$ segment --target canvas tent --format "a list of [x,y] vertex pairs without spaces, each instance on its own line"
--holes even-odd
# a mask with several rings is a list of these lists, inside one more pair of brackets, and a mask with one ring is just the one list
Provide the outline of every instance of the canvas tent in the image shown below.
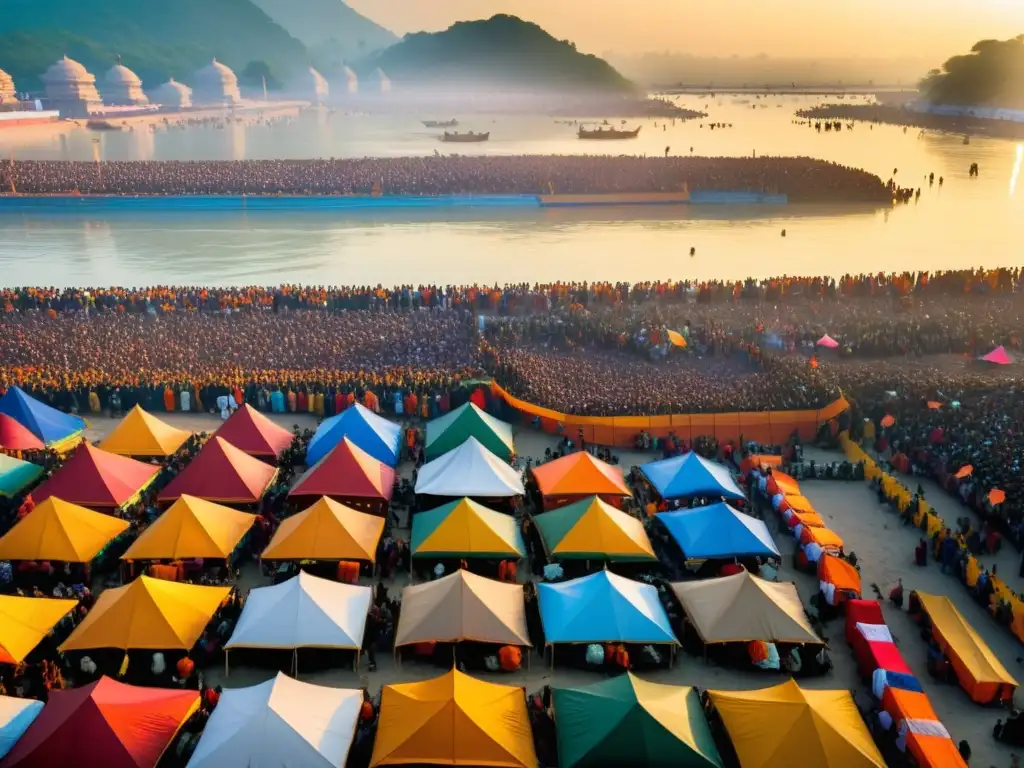
[[124,456],[149,457],[166,457],[174,454],[191,435],[188,431],[177,429],[155,417],[136,405],[117,425],[101,443],[99,447],[107,452]]
[[16,523],[0,540],[0,560],[44,560],[83,563],[90,562],[114,539],[129,528],[129,522],[51,497],[42,502],[30,513]]
[[32,651],[65,615],[77,606],[77,601],[73,599],[58,599],[0,595],[0,664],[19,664]]
[[864,722],[850,692],[845,690],[805,690],[791,679],[777,686],[753,691],[709,691],[711,699],[722,720],[735,749],[741,768],[791,768],[795,766],[814,766],[818,768],[885,768],[886,764]]
[[622,470],[596,458],[586,451],[576,451],[555,460],[535,466],[531,471],[541,493],[544,509],[554,509],[593,495],[599,496],[606,502],[619,503],[623,497],[631,497],[632,493],[625,482]]
[[537,761],[524,691],[519,687],[494,684],[479,680],[453,669],[444,675],[426,681],[383,686],[379,720],[370,766],[431,764],[436,765],[472,765],[496,768],[535,768]]
[[0,399],[0,414],[6,414],[26,428],[49,448],[60,451],[76,442],[85,428],[85,421],[79,417],[61,412],[29,396],[17,386],[12,386]]
[[291,498],[314,498],[326,496],[348,505],[382,514],[392,496],[395,482],[395,470],[390,466],[378,460],[360,448],[346,436],[322,459],[300,476],[289,494]]
[[245,513],[185,494],[181,496],[136,539],[122,556],[122,560],[169,560],[203,558],[216,559],[228,559],[239,543],[256,521],[257,516]]
[[688,559],[721,559],[781,556],[766,525],[763,521],[738,511],[723,502],[686,510],[660,513],[656,517],[665,527]]
[[516,519],[510,515],[494,511],[466,497],[413,516],[411,539],[411,554],[413,558],[503,558],[521,559],[527,554]]
[[280,426],[248,404],[244,404],[228,418],[213,435],[223,439],[250,456],[276,460],[290,446],[294,439],[292,432]]
[[361,691],[308,684],[279,673],[275,678],[254,686],[224,690],[204,729],[187,768],[253,768],[259,766],[292,766],[296,768],[337,768],[344,765],[353,742],[363,700]]
[[262,555],[262,559],[336,561],[346,560],[375,562],[377,546],[384,530],[385,521],[383,517],[363,513],[345,506],[326,497],[322,497],[308,508],[283,520]]
[[579,688],[553,688],[552,699],[557,725],[559,768],[602,768],[613,765],[647,768],[722,768],[722,761],[703,711],[699,696],[694,688],[648,682],[628,672],[623,675]]
[[419,470],[415,490],[417,494],[445,497],[505,498],[524,494],[524,487],[519,473],[507,463],[490,452],[474,437],[469,437],[465,442],[436,459],[425,464]]
[[325,419],[317,428],[307,447],[306,458],[307,465],[313,466],[327,455],[346,437],[362,450],[378,461],[393,467],[397,464],[401,446],[401,426],[379,416],[357,402],[339,414]]
[[14,497],[37,480],[43,474],[43,468],[35,464],[15,458],[5,454],[0,454],[0,497]]
[[1013,361],[1004,346],[1000,345],[982,357],[982,361],[998,365],[1010,365]]
[[462,569],[447,576],[427,583],[407,586],[403,591],[401,611],[395,639],[395,647],[424,642],[454,642],[469,641],[507,645],[530,646],[526,620],[524,592],[522,585],[505,583],[485,578]]
[[744,495],[727,468],[717,463],[704,458],[693,451],[679,456],[649,463],[641,466],[640,470],[662,498],[668,499],[704,496],[715,499],[745,499]]
[[160,471],[160,467],[103,451],[83,442],[68,461],[32,493],[37,504],[53,496],[84,507],[111,509],[118,508],[134,502],[145,489],[153,482]]
[[222,438],[215,436],[206,443],[195,458],[160,492],[158,499],[162,502],[174,501],[183,495],[189,495],[210,501],[225,503],[249,504],[258,502],[277,476],[277,470],[272,466],[247,454]]
[[653,561],[658,560],[643,525],[640,520],[611,506],[598,497],[594,496],[536,516],[534,521],[549,555],[556,559],[590,559],[620,562]]
[[43,707],[43,702],[37,700],[4,696],[0,696],[0,760],[4,757],[14,746],[41,711]]
[[0,449],[11,451],[42,450],[45,448],[45,444],[25,426],[6,413],[0,413]]
[[446,414],[427,423],[425,447],[427,460],[431,461],[457,448],[469,439],[474,438],[493,454],[504,460],[508,460],[514,452],[513,432],[510,425],[491,416],[470,401]]
[[654,586],[630,580],[607,571],[600,572],[560,583],[537,583],[539,610],[547,644],[623,642],[627,643],[678,644]]

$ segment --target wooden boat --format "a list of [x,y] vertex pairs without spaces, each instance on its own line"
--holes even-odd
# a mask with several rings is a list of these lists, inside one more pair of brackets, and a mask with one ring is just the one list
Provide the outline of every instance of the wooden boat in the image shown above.
[[490,132],[480,133],[475,133],[471,131],[467,133],[460,133],[456,132],[450,133],[446,131],[441,138],[442,142],[453,143],[474,143],[485,142],[489,140]]
[[642,128],[638,127],[632,131],[626,130],[620,130],[613,128],[606,128],[600,127],[595,130],[587,130],[581,127],[578,132],[578,139],[599,140],[619,140],[636,138]]
[[447,121],[429,120],[421,121],[424,126],[428,128],[445,128],[454,127],[458,125],[457,119],[452,119]]

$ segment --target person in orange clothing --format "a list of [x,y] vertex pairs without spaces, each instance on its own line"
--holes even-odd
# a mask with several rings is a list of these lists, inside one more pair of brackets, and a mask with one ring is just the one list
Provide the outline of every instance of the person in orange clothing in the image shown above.
[[169,386],[164,388],[163,399],[164,407],[167,412],[173,412],[175,409],[176,397],[173,389]]

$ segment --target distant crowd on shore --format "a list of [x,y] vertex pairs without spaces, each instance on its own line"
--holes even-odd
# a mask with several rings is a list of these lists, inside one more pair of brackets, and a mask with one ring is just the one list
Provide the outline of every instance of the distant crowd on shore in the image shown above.
[[943,132],[969,134],[980,134],[992,137],[1015,140],[1024,139],[1024,124],[1005,120],[996,120],[965,115],[950,115],[916,111],[900,106],[877,104],[827,104],[796,112],[798,117],[811,120],[827,120],[860,121],[879,124],[887,124]]

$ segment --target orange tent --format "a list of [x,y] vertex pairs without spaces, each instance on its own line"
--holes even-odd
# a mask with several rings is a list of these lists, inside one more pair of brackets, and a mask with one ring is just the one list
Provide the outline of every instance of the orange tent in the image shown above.
[[135,501],[138,496],[155,478],[161,467],[102,451],[84,441],[70,459],[32,494],[37,504],[52,496],[71,503],[90,508],[117,508]]
[[804,496],[797,494],[785,494],[785,500],[791,509],[797,512],[810,513],[817,513],[811,502]]
[[163,489],[158,498],[161,502],[175,501],[184,494],[214,502],[243,504],[258,502],[277,475],[277,468],[249,455],[220,437],[213,437],[203,447],[197,456]]
[[801,532],[801,544],[804,545],[811,543],[815,543],[826,550],[832,548],[839,549],[843,548],[844,543],[840,536],[830,529],[822,527],[813,527],[805,526]]
[[818,561],[818,581],[833,585],[835,589],[835,599],[832,605],[838,605],[851,597],[849,593],[855,593],[851,599],[860,599],[862,587],[860,573],[849,563],[845,560],[825,553]]
[[[952,739],[946,736],[917,733],[908,729],[907,738],[907,746],[920,768],[967,768],[965,763]],[[939,719],[925,694],[918,692],[887,686],[883,694],[882,707],[893,719],[895,725],[898,729],[903,721],[911,720],[938,723]]]
[[558,508],[590,496],[597,495],[607,502],[615,504],[621,503],[621,497],[631,497],[631,492],[625,483],[622,470],[595,458],[585,451],[578,451],[553,461],[534,467],[532,472],[544,500],[544,509]]
[[811,527],[822,528],[826,527],[824,520],[817,512],[799,512],[790,510],[791,517],[787,519],[789,527],[795,528],[797,524]]
[[741,460],[740,465],[741,472],[745,474],[753,468],[769,467],[773,468],[781,466],[782,462],[782,457],[777,455],[759,454],[752,454]]
[[768,481],[766,485],[766,489],[769,495],[774,495],[777,493],[782,493],[788,495],[800,495],[800,490],[798,482],[793,478],[787,474],[773,469]]

